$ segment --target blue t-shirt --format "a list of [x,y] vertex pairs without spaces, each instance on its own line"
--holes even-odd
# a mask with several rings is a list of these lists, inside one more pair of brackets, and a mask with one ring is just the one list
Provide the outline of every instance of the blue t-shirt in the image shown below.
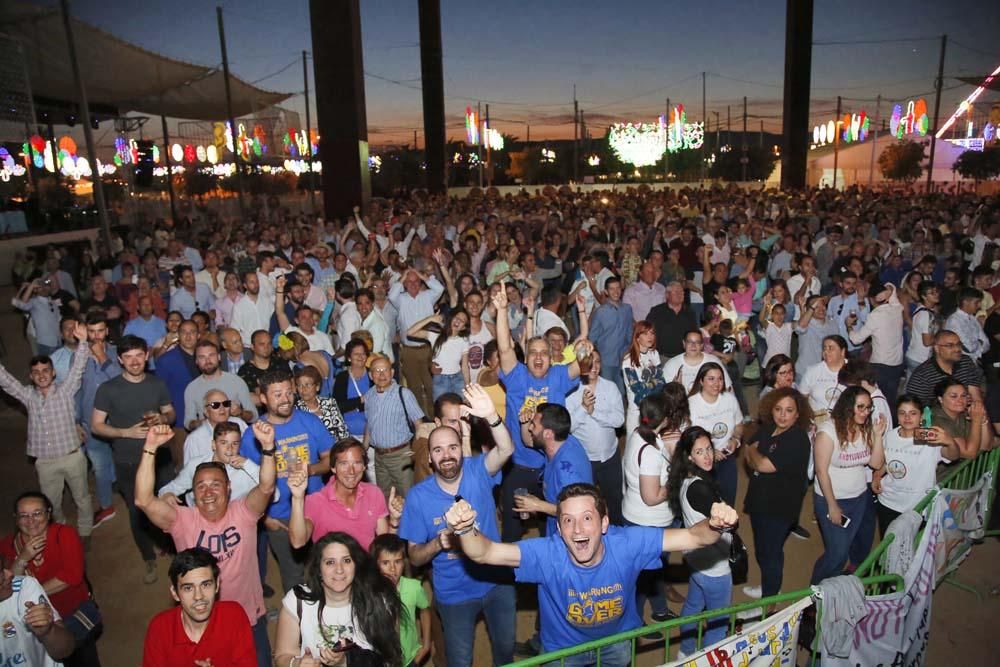
[[514,570],[517,582],[539,583],[540,633],[543,651],[550,652],[635,629],[643,624],[636,606],[635,586],[641,570],[663,567],[660,558],[662,550],[663,529],[651,527],[610,527],[603,538],[605,551],[602,561],[594,567],[580,567],[572,558],[560,536],[556,535],[519,541],[520,566]]
[[[543,493],[545,501],[558,505],[558,495],[567,485],[575,483],[593,483],[592,468],[588,457],[582,445],[574,436],[570,435],[558,450],[553,458],[546,463],[543,475]],[[546,535],[557,535],[557,517],[548,516],[546,522]]]
[[[298,458],[306,461],[311,465],[319,462],[321,453],[328,452],[334,443],[333,437],[325,427],[319,418],[309,413],[294,409],[290,420],[283,424],[272,424],[275,431],[275,461],[277,477],[276,481],[279,492],[279,499],[270,504],[267,515],[272,518],[283,520],[289,519],[291,508],[291,494],[287,484],[288,470],[287,456],[292,449],[296,451]],[[243,434],[239,454],[260,465],[261,460],[260,444],[256,439],[252,428],[248,428]],[[320,475],[311,475],[308,480],[307,493],[313,493],[322,489],[323,483]]]
[[531,374],[523,363],[518,363],[509,374],[501,370],[499,376],[506,388],[506,424],[515,445],[513,460],[516,465],[532,468],[543,468],[545,464],[544,452],[526,446],[522,443],[519,416],[523,408],[528,407],[533,408],[546,402],[565,406],[566,395],[579,385],[579,379],[570,379],[568,365],[552,366],[543,378],[537,378]]
[[[477,564],[463,556],[459,550],[439,552],[433,559],[433,588],[436,601],[446,604],[456,604],[485,596],[499,583],[510,583],[509,569]],[[455,502],[455,497],[440,488],[436,476],[432,475],[411,488],[407,494],[398,534],[402,538],[414,544],[426,543],[446,529],[444,515]],[[492,489],[501,482],[500,472],[491,476],[486,469],[484,455],[464,459],[461,479],[458,492],[477,512],[480,532],[493,541],[500,542]]]

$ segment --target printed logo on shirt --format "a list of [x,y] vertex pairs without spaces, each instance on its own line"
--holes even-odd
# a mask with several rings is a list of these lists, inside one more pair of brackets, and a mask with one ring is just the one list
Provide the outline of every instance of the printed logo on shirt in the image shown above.
[[310,460],[309,435],[306,433],[292,436],[288,438],[277,440],[275,458],[276,472],[278,477],[288,477],[288,472],[289,458],[297,457],[299,461],[304,461],[308,464]]
[[887,473],[892,476],[893,479],[900,479],[906,476],[907,470],[906,466],[901,460],[892,460],[887,463]]
[[712,439],[719,439],[725,437],[728,433],[729,428],[727,424],[722,422],[718,422],[711,428],[711,435]]
[[9,621],[4,622],[2,627],[3,637],[7,639],[15,637],[17,633],[15,623]]
[[568,599],[565,617],[572,625],[580,627],[590,627],[597,626],[612,622],[621,617],[625,608],[622,583],[617,583],[608,586],[594,587],[584,591],[576,591],[572,589],[567,591]]
[[475,370],[482,367],[484,359],[484,346],[479,344],[471,344],[468,350],[468,364],[470,369]]
[[828,405],[832,407],[836,402],[842,392],[839,385],[833,385],[826,390],[824,395]]
[[548,388],[547,386],[540,389],[529,388],[518,414],[523,414],[526,412],[534,412],[539,405],[547,404]]
[[224,561],[234,556],[236,552],[235,549],[242,541],[242,537],[236,526],[230,526],[220,533],[214,534],[208,534],[203,530],[199,532],[198,538],[194,547],[199,548],[206,549],[216,557],[220,565]]

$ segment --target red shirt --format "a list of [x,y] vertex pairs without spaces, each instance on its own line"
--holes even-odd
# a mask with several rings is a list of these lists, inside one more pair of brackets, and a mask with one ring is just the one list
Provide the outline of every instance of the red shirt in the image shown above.
[[216,600],[206,628],[198,643],[192,642],[185,631],[182,621],[182,609],[178,606],[159,613],[150,621],[145,638],[142,667],[186,667],[195,665],[195,660],[210,661],[211,667],[257,667],[257,661],[254,642],[249,621],[241,606],[237,602]]
[[[64,590],[49,596],[52,604],[63,618],[71,616],[83,601],[89,598],[89,590],[84,578],[85,563],[82,543],[75,528],[67,525],[51,522],[47,528],[46,545],[41,555],[41,564],[34,559],[27,564],[26,574],[35,578],[44,586],[47,581],[57,578],[69,586]],[[0,540],[0,552],[10,566],[17,557],[21,546],[15,544],[16,533]]]

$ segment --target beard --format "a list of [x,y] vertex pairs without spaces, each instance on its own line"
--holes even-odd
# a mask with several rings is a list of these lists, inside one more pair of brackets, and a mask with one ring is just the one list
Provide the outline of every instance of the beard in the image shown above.
[[438,462],[431,461],[430,465],[435,474],[448,481],[456,479],[461,472],[463,463],[461,458],[445,458]]

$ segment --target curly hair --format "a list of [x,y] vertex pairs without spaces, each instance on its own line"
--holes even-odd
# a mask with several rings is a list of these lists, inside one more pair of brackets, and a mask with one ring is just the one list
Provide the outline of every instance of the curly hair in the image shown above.
[[855,400],[860,395],[867,396],[871,402],[870,392],[859,386],[853,386],[845,389],[841,394],[831,412],[831,417],[834,424],[841,449],[846,448],[852,439],[860,435],[869,450],[873,447],[874,433],[872,421],[872,415],[870,411],[864,424],[859,426],[854,420]]
[[797,425],[808,433],[813,417],[813,412],[807,398],[794,388],[785,387],[773,390],[760,399],[758,410],[759,418],[765,423],[769,424],[773,423],[772,413],[778,402],[789,397],[795,402],[797,410]]

